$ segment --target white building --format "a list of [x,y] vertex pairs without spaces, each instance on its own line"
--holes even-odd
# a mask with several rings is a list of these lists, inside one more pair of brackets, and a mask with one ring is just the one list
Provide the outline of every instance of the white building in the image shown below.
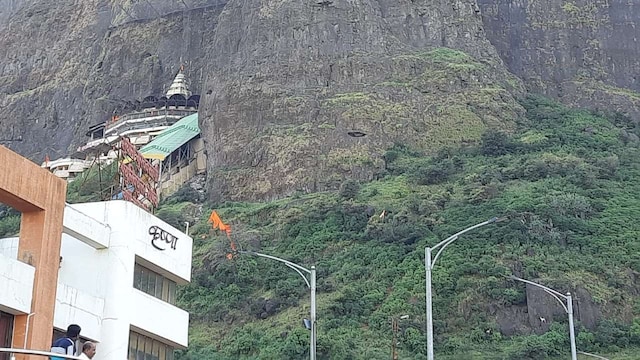
[[[192,238],[131,203],[123,201],[102,202],[69,205],[65,208],[55,311],[53,323],[55,329],[64,332],[69,324],[79,324],[82,328],[81,337],[98,342],[96,360],[151,359],[158,360],[173,359],[173,350],[187,347],[189,313],[175,306],[176,286],[190,281],[192,253]],[[18,238],[0,239],[0,347],[11,347],[11,315],[29,314],[34,280],[34,268],[23,261],[17,261]]]

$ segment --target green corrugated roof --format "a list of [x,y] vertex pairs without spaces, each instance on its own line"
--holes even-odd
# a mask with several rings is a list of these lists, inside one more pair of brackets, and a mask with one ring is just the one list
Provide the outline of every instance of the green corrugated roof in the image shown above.
[[146,158],[157,159],[163,160],[170,154],[184,144],[201,133],[198,124],[198,113],[196,113],[183,118],[165,130],[152,141],[140,149],[141,154]]

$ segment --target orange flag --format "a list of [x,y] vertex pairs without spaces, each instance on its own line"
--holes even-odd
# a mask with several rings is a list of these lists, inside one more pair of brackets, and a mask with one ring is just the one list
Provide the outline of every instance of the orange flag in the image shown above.
[[211,214],[209,218],[209,221],[211,221],[214,229],[218,228],[219,230],[224,231],[229,235],[230,235],[231,231],[231,227],[228,225],[223,223],[216,211],[214,209]]
[[[223,223],[216,211],[214,210],[209,217],[209,221],[211,221],[214,229],[218,228],[220,230],[226,232],[228,239],[229,237],[231,249],[235,252],[237,249],[235,242],[230,238],[231,230],[231,226]],[[228,259],[232,259],[234,255],[230,254],[226,254]]]

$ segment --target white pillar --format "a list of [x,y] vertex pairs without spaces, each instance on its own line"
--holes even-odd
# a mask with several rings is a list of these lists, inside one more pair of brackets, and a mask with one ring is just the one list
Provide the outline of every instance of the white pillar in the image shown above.
[[101,251],[107,252],[108,272],[104,276],[105,299],[100,341],[97,345],[97,352],[93,360],[126,359],[129,345],[130,319],[129,313],[131,293],[133,289],[133,275],[135,260],[133,252],[129,250],[127,246],[117,242],[128,238],[122,230],[112,233],[110,248]]

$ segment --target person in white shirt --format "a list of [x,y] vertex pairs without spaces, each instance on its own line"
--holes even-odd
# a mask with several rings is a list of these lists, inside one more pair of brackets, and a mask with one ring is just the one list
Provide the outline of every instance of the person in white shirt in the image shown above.
[[92,342],[88,341],[84,343],[82,348],[82,352],[79,357],[82,359],[91,359],[95,356],[96,352],[96,344]]

